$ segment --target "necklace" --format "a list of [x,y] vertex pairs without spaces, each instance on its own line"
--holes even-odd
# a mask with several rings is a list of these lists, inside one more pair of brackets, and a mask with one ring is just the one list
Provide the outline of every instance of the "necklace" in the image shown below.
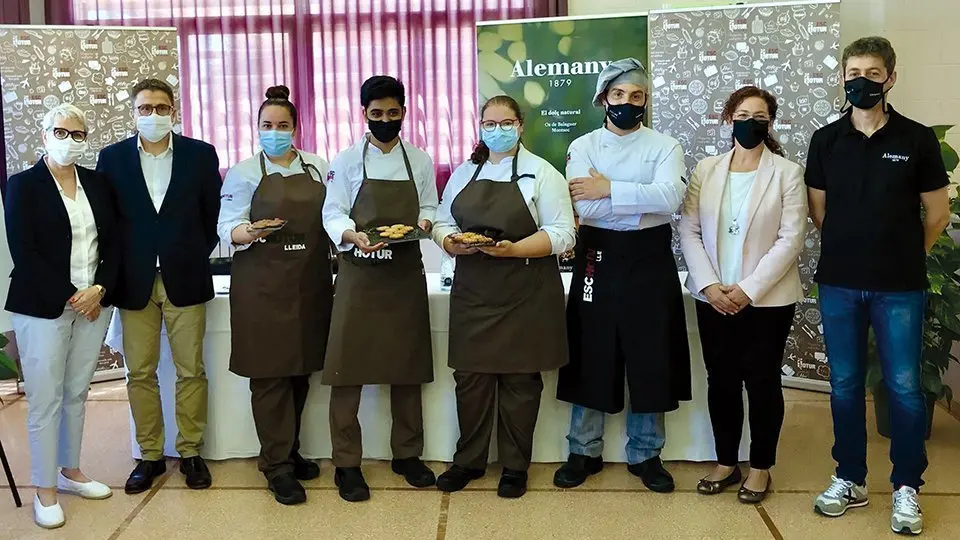
[[[744,205],[749,197],[749,191],[742,199],[738,208],[732,216],[731,224],[729,226],[727,230],[728,233],[735,236],[740,234],[741,228],[738,221]],[[728,207],[733,211],[732,190],[733,192],[732,179],[732,175],[728,180],[726,188],[728,203]]]

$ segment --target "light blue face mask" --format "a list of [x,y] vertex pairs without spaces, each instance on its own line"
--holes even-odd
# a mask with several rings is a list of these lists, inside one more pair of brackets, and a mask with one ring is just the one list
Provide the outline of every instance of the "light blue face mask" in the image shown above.
[[284,155],[292,148],[293,131],[269,130],[259,130],[259,136],[260,144],[264,152],[271,157],[279,157]]
[[516,126],[505,130],[502,126],[498,126],[492,131],[481,130],[481,139],[492,152],[503,153],[507,152],[516,146],[519,140],[519,135]]

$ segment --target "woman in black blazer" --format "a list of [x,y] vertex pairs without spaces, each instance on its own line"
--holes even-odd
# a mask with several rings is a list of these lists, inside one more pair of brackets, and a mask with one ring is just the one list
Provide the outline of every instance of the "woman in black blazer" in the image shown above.
[[35,522],[43,528],[57,528],[65,523],[62,509],[57,501],[57,490],[90,499],[104,499],[113,494],[108,486],[87,478],[79,469],[80,448],[83,429],[85,401],[109,320],[109,295],[116,282],[119,265],[119,244],[115,236],[114,198],[108,181],[100,174],[75,164],[87,151],[87,131],[83,113],[73,105],[63,104],[49,111],[43,120],[43,139],[47,154],[33,167],[9,178],[5,203],[7,239],[14,265],[6,306],[11,316],[20,354],[28,406],[27,418],[32,467],[32,480],[38,491],[34,503]]

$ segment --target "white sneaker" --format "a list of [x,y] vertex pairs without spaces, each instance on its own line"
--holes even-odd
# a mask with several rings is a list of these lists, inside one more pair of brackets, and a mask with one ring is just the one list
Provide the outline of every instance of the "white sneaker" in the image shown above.
[[913,535],[917,535],[921,533],[923,524],[922,513],[919,504],[917,491],[910,487],[904,486],[893,493],[891,525],[892,530],[898,534]]
[[85,499],[99,500],[108,498],[112,496],[112,490],[107,486],[99,482],[91,480],[85,483],[76,482],[66,477],[60,472],[58,475],[58,491],[79,496]]
[[815,512],[828,517],[840,517],[850,508],[867,506],[868,502],[867,488],[833,476],[831,485],[825,492],[818,496],[815,502]]
[[38,495],[35,495],[34,504],[33,506],[35,523],[42,528],[49,529],[55,529],[61,527],[65,524],[65,517],[59,502],[51,506],[47,507],[43,506],[40,501]]

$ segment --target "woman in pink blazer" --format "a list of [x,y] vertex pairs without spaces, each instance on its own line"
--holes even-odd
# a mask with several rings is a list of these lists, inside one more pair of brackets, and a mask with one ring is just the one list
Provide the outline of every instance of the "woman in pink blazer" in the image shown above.
[[[745,504],[762,502],[770,487],[769,469],[774,465],[784,410],[780,373],[785,345],[794,316],[795,304],[803,299],[797,260],[803,245],[807,220],[807,208],[802,167],[788,160],[770,130],[777,113],[776,98],[769,93],[753,86],[742,88],[730,96],[723,110],[722,120],[733,125],[733,149],[725,154],[706,158],[697,165],[688,185],[680,227],[681,247],[689,270],[687,285],[696,298],[699,330],[708,377],[708,402],[718,458],[717,469],[698,483],[698,493],[712,495],[743,481],[738,497]],[[749,401],[751,442],[750,471],[745,481],[737,463],[744,414],[741,390],[745,384]]]

